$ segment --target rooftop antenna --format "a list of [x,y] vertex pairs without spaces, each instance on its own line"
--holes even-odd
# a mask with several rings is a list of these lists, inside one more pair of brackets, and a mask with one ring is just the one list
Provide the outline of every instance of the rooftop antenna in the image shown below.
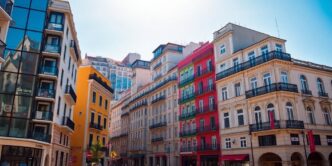
[[280,34],[278,24],[276,16],[275,18],[275,22],[278,36],[278,38],[280,38]]

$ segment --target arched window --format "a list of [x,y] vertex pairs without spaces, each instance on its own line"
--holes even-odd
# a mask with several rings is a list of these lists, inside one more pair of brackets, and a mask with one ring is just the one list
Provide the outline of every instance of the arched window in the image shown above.
[[332,125],[330,113],[327,108],[324,108],[323,112],[324,116],[325,122],[327,125]]
[[301,75],[300,78],[301,86],[301,90],[304,91],[308,91],[309,87],[308,88],[308,83],[306,77],[303,75]]
[[285,71],[281,72],[281,82],[284,83],[288,83],[288,77],[287,72],[283,72]]
[[262,123],[261,110],[259,106],[256,106],[255,109],[254,113],[255,117],[255,120],[256,124],[261,124]]
[[271,102],[269,105],[268,103],[267,110],[268,114],[268,118],[269,122],[273,120],[274,121],[276,119],[275,116],[274,106]]
[[288,119],[289,120],[294,120],[293,111],[293,107],[291,103],[289,102],[286,103],[286,108]]
[[307,113],[308,119],[310,124],[315,124],[315,120],[314,113],[310,107],[307,107]]
[[325,93],[325,90],[323,80],[322,82],[321,78],[317,78],[317,85],[318,91],[320,95],[323,93]]

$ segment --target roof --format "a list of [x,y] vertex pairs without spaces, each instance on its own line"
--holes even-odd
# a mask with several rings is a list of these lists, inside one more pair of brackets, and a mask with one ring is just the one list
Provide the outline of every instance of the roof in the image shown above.
[[204,54],[209,51],[213,51],[213,47],[214,48],[212,43],[207,42],[205,43],[201,46],[193,51],[194,52],[179,62],[177,66],[179,71],[180,70],[184,67],[191,63]]
[[167,44],[162,44],[158,46],[154,51],[153,49],[153,53],[154,53],[161,47],[166,47],[168,45],[173,45],[183,47],[185,46],[173,43],[168,42]]

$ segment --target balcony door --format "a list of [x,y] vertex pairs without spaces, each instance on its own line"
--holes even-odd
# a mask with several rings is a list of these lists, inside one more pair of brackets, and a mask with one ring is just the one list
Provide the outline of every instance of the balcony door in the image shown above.
[[274,121],[275,121],[276,117],[275,119],[275,114],[274,105],[270,103],[269,105],[268,103],[267,110],[268,114],[268,118],[269,122]]
[[56,65],[57,67],[56,61],[55,59],[45,58],[47,59],[43,59],[42,66],[42,73],[54,75],[58,74],[56,72]]
[[264,85],[267,91],[270,91],[271,89],[272,80],[271,79],[271,74],[270,73],[266,73],[266,75],[265,73],[263,77]]
[[206,146],[206,142],[205,137],[201,137],[201,149],[205,149]]
[[40,84],[38,92],[38,96],[48,97],[52,97],[54,94],[54,87],[53,82],[49,81],[42,81]]
[[256,124],[258,127],[262,125],[262,119],[261,110],[259,106],[258,106],[256,107],[255,108],[254,114],[255,116],[255,120]]
[[248,59],[250,63],[250,66],[254,66],[255,64],[255,52],[253,51],[248,54]]
[[43,125],[36,124],[35,126],[34,124],[33,134],[33,138],[37,140],[43,141],[47,141],[48,136],[47,131],[47,126]]

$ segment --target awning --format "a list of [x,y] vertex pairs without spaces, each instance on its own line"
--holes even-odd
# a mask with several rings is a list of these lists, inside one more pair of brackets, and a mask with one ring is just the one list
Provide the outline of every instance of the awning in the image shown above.
[[248,160],[249,156],[248,154],[235,154],[233,155],[223,155],[221,156],[221,160],[226,161],[244,161]]

